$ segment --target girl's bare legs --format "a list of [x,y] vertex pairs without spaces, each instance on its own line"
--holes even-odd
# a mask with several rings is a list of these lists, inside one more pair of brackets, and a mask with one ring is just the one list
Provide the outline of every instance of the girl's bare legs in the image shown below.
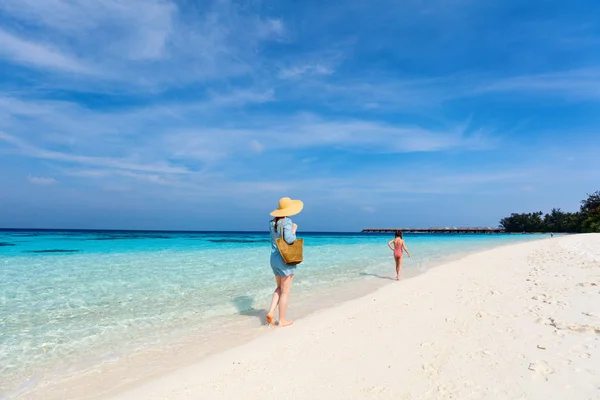
[[274,313],[275,309],[279,303],[281,294],[281,277],[279,276],[275,276],[277,284],[277,287],[273,293],[271,305],[266,317],[267,322],[270,326],[274,324]]
[[402,257],[401,259],[401,257],[395,257],[396,269],[397,276],[396,279],[398,282],[401,278]]
[[293,324],[293,321],[285,320],[286,312],[288,303],[289,295],[294,275],[285,276],[281,277],[281,291],[279,299],[279,326],[283,327],[288,326]]

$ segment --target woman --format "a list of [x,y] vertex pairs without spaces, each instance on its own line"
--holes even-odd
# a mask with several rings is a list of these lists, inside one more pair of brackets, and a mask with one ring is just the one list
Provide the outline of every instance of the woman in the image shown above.
[[[406,251],[409,257],[411,256],[407,248],[406,248],[404,240],[402,238],[402,231],[397,231],[394,239],[388,242],[388,247],[394,252],[394,256],[396,265],[396,271],[397,275],[396,279],[398,282],[401,278],[402,259],[403,255],[403,251]],[[391,247],[393,243],[394,247]]]
[[286,265],[279,251],[276,243],[276,239],[282,237],[289,244],[293,244],[296,239],[297,226],[289,217],[297,214],[303,209],[303,202],[299,200],[293,200],[286,197],[280,199],[278,208],[269,214],[275,218],[270,222],[271,252],[270,263],[277,283],[277,287],[274,292],[272,299],[271,306],[267,314],[266,318],[268,325],[273,325],[275,308],[279,307],[279,326],[284,327],[294,324],[292,321],[286,319],[286,313],[291,286],[296,269],[296,265]]

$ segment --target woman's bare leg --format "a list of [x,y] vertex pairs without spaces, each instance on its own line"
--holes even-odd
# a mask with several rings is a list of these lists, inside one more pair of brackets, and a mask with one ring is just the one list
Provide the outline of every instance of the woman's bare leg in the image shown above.
[[398,280],[401,280],[402,278],[402,257],[398,257],[396,260],[396,264],[399,265],[396,267],[396,271],[398,275]]
[[289,297],[289,295],[294,275],[292,275],[281,277],[281,292],[279,300],[279,326],[285,327],[293,324],[293,321],[285,320],[286,313]]
[[275,276],[277,284],[277,287],[273,293],[271,305],[266,317],[267,323],[270,325],[274,324],[274,313],[275,309],[279,303],[280,299],[281,291],[281,277],[279,276]]

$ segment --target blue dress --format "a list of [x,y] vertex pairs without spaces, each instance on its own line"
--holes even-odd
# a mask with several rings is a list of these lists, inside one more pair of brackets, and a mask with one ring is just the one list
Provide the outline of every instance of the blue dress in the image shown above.
[[296,273],[296,265],[286,265],[277,247],[276,238],[281,237],[281,231],[283,227],[283,238],[288,244],[292,244],[296,241],[296,236],[292,231],[292,220],[287,217],[278,221],[277,227],[275,227],[274,221],[270,221],[271,251],[270,264],[272,268],[273,272],[276,276],[288,276]]

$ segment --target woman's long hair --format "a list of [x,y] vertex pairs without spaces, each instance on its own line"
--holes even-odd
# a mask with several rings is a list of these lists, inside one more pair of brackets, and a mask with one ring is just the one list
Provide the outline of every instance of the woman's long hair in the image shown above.
[[[274,231],[277,235],[278,229],[277,231],[277,227],[279,220],[285,219],[285,217],[275,217],[273,221],[274,221]],[[283,233],[283,226],[282,228],[282,235]]]
[[398,237],[402,239],[403,236],[402,231],[396,231],[395,236],[397,239]]

